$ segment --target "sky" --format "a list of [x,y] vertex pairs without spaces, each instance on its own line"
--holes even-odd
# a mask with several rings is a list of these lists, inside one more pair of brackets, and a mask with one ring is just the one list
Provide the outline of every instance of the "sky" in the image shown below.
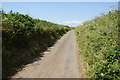
[[67,25],[71,27],[75,27],[81,24],[86,21],[88,21],[95,18],[96,16],[100,16],[101,13],[107,14],[106,13],[111,10],[110,6],[114,6],[116,7],[118,6],[118,2],[2,2],[2,7],[4,10],[4,11],[8,13],[11,10],[13,10],[13,12],[18,12],[23,14],[27,14],[34,18],[38,18],[39,19],[48,21],[60,24]]
[[119,0],[0,0],[3,2],[119,2]]

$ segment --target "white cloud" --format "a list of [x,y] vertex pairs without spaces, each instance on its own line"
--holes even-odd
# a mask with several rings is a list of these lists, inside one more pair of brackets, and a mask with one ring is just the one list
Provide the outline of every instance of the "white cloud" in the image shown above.
[[82,23],[84,22],[82,21],[64,21],[63,24],[66,25],[70,26],[71,27],[75,27],[81,24]]
[[64,21],[64,23],[69,24],[75,24],[73,23],[77,24],[82,22],[80,21]]

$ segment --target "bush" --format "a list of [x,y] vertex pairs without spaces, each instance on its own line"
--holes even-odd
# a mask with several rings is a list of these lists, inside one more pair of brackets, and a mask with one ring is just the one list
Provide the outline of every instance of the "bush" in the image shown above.
[[1,13],[2,15],[2,36],[3,34],[2,40],[3,44],[2,48],[3,54],[2,53],[3,63],[3,71],[2,75],[4,79],[5,78],[12,76],[15,72],[16,73],[19,68],[23,66],[22,65],[26,63],[30,60],[31,60],[37,56],[41,54],[39,53],[42,52],[46,50],[48,46],[52,46],[52,44],[64,34],[71,29],[68,26],[60,25],[45,21],[44,20],[34,19],[31,17],[27,15],[21,14],[17,12],[18,13],[13,13],[11,10],[10,13]]
[[119,30],[118,32],[118,27],[120,27],[118,24],[118,15],[119,11],[115,10],[116,11],[112,11],[105,15],[99,16],[101,17],[96,17],[94,20],[88,21],[84,23],[82,24],[84,25],[79,26],[76,28],[77,42],[78,42],[79,50],[80,54],[84,57],[87,73],[88,77],[95,78],[103,79],[104,78],[119,80],[120,78],[120,60],[120,48],[118,44],[119,43],[118,39],[118,35],[120,32]]

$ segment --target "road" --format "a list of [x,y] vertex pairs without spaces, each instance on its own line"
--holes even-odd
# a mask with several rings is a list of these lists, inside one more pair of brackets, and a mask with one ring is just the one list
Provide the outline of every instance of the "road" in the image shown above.
[[76,39],[74,30],[70,31],[66,34],[60,39],[56,42],[54,46],[49,48],[46,52],[43,53],[45,54],[40,61],[38,57],[38,60],[32,63],[27,65],[20,71],[13,76],[13,78],[80,78],[79,65],[78,56],[77,52]]

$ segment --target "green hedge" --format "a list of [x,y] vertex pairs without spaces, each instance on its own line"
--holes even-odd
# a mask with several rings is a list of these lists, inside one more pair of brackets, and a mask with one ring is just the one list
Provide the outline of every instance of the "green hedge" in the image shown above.
[[118,34],[120,33],[120,29],[118,32],[118,28],[120,27],[118,23],[118,15],[119,11],[115,10],[114,11],[110,11],[108,14],[100,16],[101,17],[96,17],[96,18],[90,21],[83,23],[83,25],[77,27],[76,30],[77,40],[79,48],[79,53],[80,53],[83,58],[84,56],[85,63],[87,74],[88,77],[101,79],[106,78],[117,80],[119,80],[120,78],[120,46],[117,44],[120,43],[118,40]]
[[52,46],[52,44],[64,34],[71,29],[67,26],[57,24],[45,21],[45,20],[34,19],[31,17],[30,16],[18,13],[19,12],[14,13],[11,11],[8,13],[1,12],[2,16],[2,36],[3,34],[2,40],[3,44],[2,49],[3,53],[2,51],[3,61],[2,59],[3,64],[2,68],[3,70],[2,74],[3,78],[6,78],[11,76],[15,73],[16,73],[19,68],[23,66],[22,65],[27,63],[27,62],[40,55],[40,52],[42,52],[46,50],[48,46]]

